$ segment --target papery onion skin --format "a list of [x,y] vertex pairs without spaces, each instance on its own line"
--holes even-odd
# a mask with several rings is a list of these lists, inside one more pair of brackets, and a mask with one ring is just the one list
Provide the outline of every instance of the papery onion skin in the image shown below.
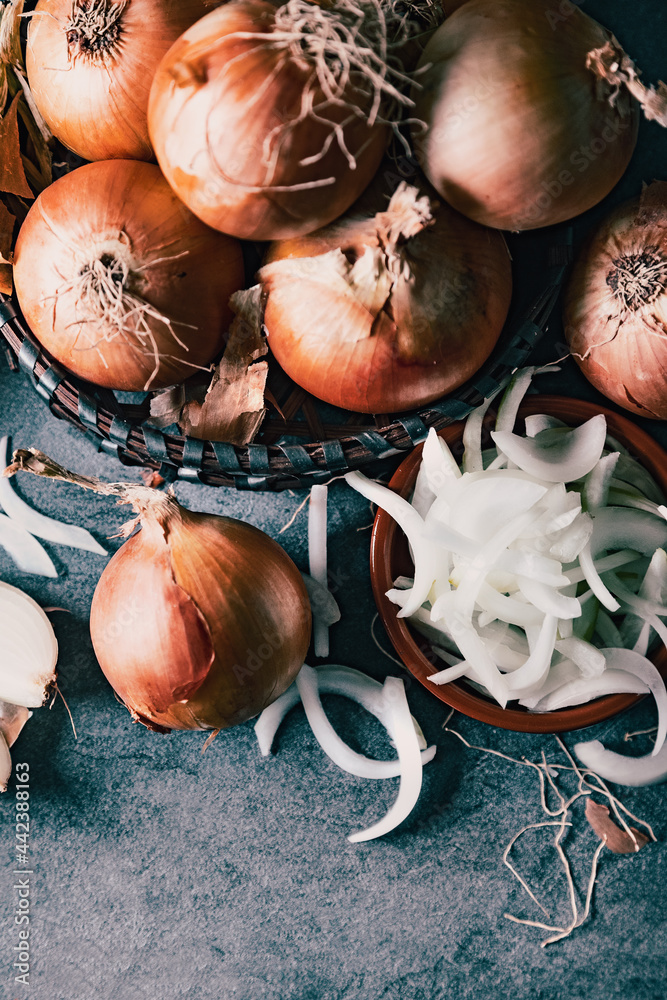
[[[509,253],[500,235],[471,222],[445,204],[429,202],[434,220],[407,239],[399,237],[392,272],[401,276],[384,306],[376,313],[357,297],[344,298],[323,271],[318,275],[323,255],[338,250],[350,261],[358,261],[369,248],[375,253],[393,220],[391,208],[377,215],[354,211],[331,225],[303,238],[273,243],[260,277],[266,295],[265,314],[269,348],[286,372],[297,384],[328,403],[359,413],[385,413],[406,410],[431,402],[460,386],[482,366],[498,340],[510,304],[512,281]],[[303,274],[290,274],[283,262],[305,257]],[[379,261],[384,278],[389,273]]]
[[667,420],[667,182],[654,182],[645,189],[641,196],[617,208],[590,237],[574,266],[566,291],[564,307],[564,329],[572,355],[588,381],[607,397],[634,414],[647,418]]
[[[19,232],[14,256],[14,280],[17,297],[27,322],[46,350],[69,371],[91,382],[114,389],[138,391],[175,384],[210,363],[222,347],[224,335],[232,316],[228,298],[245,283],[240,243],[205,226],[180,203],[155,165],[139,161],[111,160],[84,165],[53,183],[37,198]],[[101,283],[92,277],[98,267],[107,275],[115,267],[127,267],[127,278],[113,277],[110,284],[123,298],[120,321],[108,310],[101,319]],[[89,282],[90,297],[84,303],[82,278]]]
[[617,183],[629,163],[637,139],[638,115],[635,103],[622,88],[611,106],[611,88],[598,82],[592,70],[586,68],[587,53],[604,45],[611,35],[572,3],[564,15],[561,0],[468,0],[435,32],[422,57],[419,88],[415,88],[415,117],[428,125],[425,134],[415,129],[414,144],[422,166],[431,183],[455,208],[484,225],[516,231],[534,229],[573,218],[599,202]]
[[[389,141],[389,129],[379,122],[370,126],[365,117],[350,116],[349,103],[362,100],[354,86],[347,88],[344,101],[319,109],[326,123],[307,117],[300,121],[305,86],[314,73],[310,63],[255,39],[236,36],[244,31],[270,37],[276,6],[262,0],[239,0],[216,9],[183,34],[161,61],[152,86],[149,107],[149,131],[159,164],[170,184],[188,207],[208,225],[242,239],[267,240],[291,237],[312,231],[341,215],[371,181]],[[318,156],[332,136],[330,122],[342,126],[346,147],[358,163],[353,170],[334,138],[324,155],[309,165],[299,165],[302,159]],[[280,150],[269,164],[263,142],[273,129],[280,129]],[[317,83],[313,85],[314,104],[326,102]],[[275,73],[268,88],[266,78]],[[230,60],[239,59],[232,70]]]
[[[148,96],[153,75],[161,58],[184,30],[210,10],[214,0],[76,0],[39,0],[30,19],[26,57],[26,68],[34,100],[52,132],[63,144],[85,159],[129,158],[147,160],[154,158],[148,134],[147,117]],[[89,22],[96,7],[109,28],[91,32],[72,27],[76,19]]]
[[125,542],[106,567],[98,583],[91,606],[90,629],[96,656],[107,679],[136,719],[153,729],[226,729],[255,716],[289,687],[304,662],[310,638],[311,616],[307,593],[296,566],[277,543],[254,526],[234,519],[186,511],[171,498],[160,497],[171,505],[166,516],[143,515],[141,530]]

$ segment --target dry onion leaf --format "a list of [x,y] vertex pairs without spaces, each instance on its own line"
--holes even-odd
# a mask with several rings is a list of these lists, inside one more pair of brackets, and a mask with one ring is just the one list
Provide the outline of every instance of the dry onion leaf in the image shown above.
[[590,796],[586,802],[585,815],[591,827],[597,835],[613,853],[635,853],[649,842],[649,838],[644,832],[630,826],[631,834],[620,828],[611,818],[609,809],[606,805],[597,802]]

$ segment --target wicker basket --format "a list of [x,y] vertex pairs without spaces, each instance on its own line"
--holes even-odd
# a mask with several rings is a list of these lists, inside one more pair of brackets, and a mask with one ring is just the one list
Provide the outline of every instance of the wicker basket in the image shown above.
[[[571,258],[572,230],[568,227],[534,238],[525,233],[522,250],[515,252],[515,289],[510,315],[495,351],[474,377],[452,394],[416,412],[369,417],[327,407],[291,382],[280,369],[273,368],[271,390],[278,408],[269,410],[254,444],[241,447],[161,431],[149,422],[149,394],[140,403],[122,403],[113,392],[87,383],[63,370],[43,349],[26,326],[14,302],[0,295],[0,328],[10,349],[7,353],[14,368],[21,367],[54,414],[77,426],[100,449],[117,455],[124,465],[138,465],[157,470],[168,482],[178,478],[216,486],[230,486],[247,490],[278,490],[303,487],[324,482],[346,470],[360,468],[410,449],[424,438],[431,426],[438,428],[462,418],[498,388],[506,385],[515,369],[526,363],[545,329]],[[526,266],[517,268],[517,257],[525,256]]]

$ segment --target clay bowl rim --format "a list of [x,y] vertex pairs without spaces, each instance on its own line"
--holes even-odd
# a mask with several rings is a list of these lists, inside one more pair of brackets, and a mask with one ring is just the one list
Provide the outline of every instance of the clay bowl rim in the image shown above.
[[[584,728],[607,720],[640,702],[645,695],[619,694],[605,696],[581,705],[545,713],[501,707],[462,683],[454,681],[440,687],[429,683],[427,677],[442,668],[433,665],[424,653],[429,642],[411,631],[405,620],[397,617],[397,607],[385,597],[385,592],[393,586],[397,544],[403,536],[395,521],[382,510],[378,510],[373,525],[370,552],[370,574],[373,593],[380,617],[395,649],[408,671],[437,699],[466,716],[507,730],[532,733],[559,733]],[[605,414],[609,434],[618,439],[651,474],[667,496],[667,452],[644,430],[628,418],[602,405],[585,400],[557,395],[535,395],[524,400],[519,410],[519,421],[527,415],[546,413],[576,425],[599,413]],[[419,444],[401,463],[390,480],[389,487],[405,498],[409,495],[414,485],[423,445]],[[442,428],[438,433],[450,446],[460,444],[464,420]],[[667,650],[662,644],[650,657],[663,675],[667,674]]]

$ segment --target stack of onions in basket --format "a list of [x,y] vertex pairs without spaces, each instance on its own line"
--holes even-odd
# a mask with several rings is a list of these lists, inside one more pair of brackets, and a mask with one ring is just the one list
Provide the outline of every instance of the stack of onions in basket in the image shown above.
[[415,408],[437,399],[457,388],[477,371],[490,354],[502,330],[511,298],[511,263],[503,237],[497,232],[480,226],[403,181],[383,209],[377,210],[379,185],[342,219],[305,237],[277,242],[270,247],[267,262],[258,274],[265,297],[264,319],[270,350],[290,377],[299,385],[328,403],[360,413],[387,413]]
[[238,240],[208,228],[179,201],[156,166],[142,161],[110,160],[83,165],[47,187],[36,200],[20,230],[15,249],[14,276],[16,295],[29,326],[52,356],[73,373],[93,383],[114,389],[137,391],[171,385],[208,366],[221,349],[232,314],[228,298],[244,284],[242,250]]

